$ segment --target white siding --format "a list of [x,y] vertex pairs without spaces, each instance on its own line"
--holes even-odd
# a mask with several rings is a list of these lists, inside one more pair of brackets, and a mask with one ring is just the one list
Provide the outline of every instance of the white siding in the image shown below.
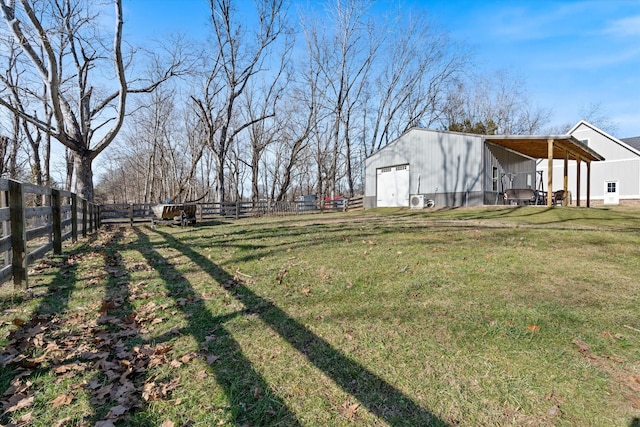
[[622,144],[616,141],[609,136],[595,130],[584,124],[582,124],[570,134],[581,141],[588,140],[588,146],[604,157],[606,161],[625,159],[636,157],[638,157],[638,153],[631,147],[623,143]]
[[[580,122],[570,134],[581,141],[588,140],[588,146],[603,156],[605,160],[591,163],[591,199],[596,200],[605,200],[605,182],[612,181],[618,181],[619,196],[621,200],[626,199],[640,199],[640,152],[585,122]],[[563,188],[564,161],[555,160],[553,169],[554,191]],[[577,171],[576,161],[570,161],[568,170],[569,178],[569,189],[573,198],[577,197],[577,187],[576,183]],[[587,177],[587,168],[585,163],[581,161],[581,180],[580,195],[582,200],[586,199]],[[543,179],[546,187],[547,179],[547,160],[539,161],[539,168],[543,173]]]
[[[620,199],[640,199],[640,158],[635,159],[595,162],[591,162],[591,198],[594,200],[603,200],[605,195],[605,188],[604,183],[608,181],[619,181],[619,195]],[[562,189],[564,169],[563,162],[554,162],[553,177],[554,187],[552,191]],[[572,194],[573,198],[577,197],[577,189],[576,185],[577,173],[577,169],[576,162],[570,161],[568,170],[569,180],[569,190]],[[580,195],[582,200],[586,199],[587,183],[587,167],[585,162],[581,162],[581,184]],[[547,182],[547,177],[546,168],[541,168],[545,185]]]

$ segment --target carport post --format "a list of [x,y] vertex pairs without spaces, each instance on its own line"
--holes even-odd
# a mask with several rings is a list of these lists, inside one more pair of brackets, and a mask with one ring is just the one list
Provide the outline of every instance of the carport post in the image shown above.
[[566,148],[564,154],[564,173],[563,188],[564,192],[563,195],[562,206],[568,206],[569,197],[568,196],[568,168],[569,156],[569,152]]
[[591,162],[589,161],[587,161],[587,207],[590,207],[590,202],[591,184],[590,179],[591,175],[590,172],[590,168]]
[[577,166],[577,170],[576,168],[577,174],[577,178],[576,176],[577,184],[576,188],[577,192],[577,204],[578,208],[581,204],[580,201],[581,191],[580,193],[581,183],[581,159],[578,155],[576,159]]
[[548,175],[547,198],[547,206],[550,207],[552,206],[553,184],[553,168],[554,140],[549,138],[548,143]]

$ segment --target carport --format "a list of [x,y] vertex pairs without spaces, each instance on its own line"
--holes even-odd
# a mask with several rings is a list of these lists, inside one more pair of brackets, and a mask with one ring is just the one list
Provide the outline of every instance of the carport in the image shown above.
[[[587,207],[590,207],[590,194],[591,162],[605,160],[602,156],[571,135],[547,136],[494,135],[485,136],[485,140],[510,150],[535,159],[548,159],[548,176],[547,189],[550,193],[553,188],[553,160],[564,160],[564,174],[563,181],[564,197],[562,203],[563,207],[568,205],[568,160],[573,160],[577,162],[577,186],[577,205],[580,206],[580,193],[581,171],[580,162],[585,161],[587,168],[587,194],[586,199]],[[547,206],[552,206],[552,198],[547,196]]]

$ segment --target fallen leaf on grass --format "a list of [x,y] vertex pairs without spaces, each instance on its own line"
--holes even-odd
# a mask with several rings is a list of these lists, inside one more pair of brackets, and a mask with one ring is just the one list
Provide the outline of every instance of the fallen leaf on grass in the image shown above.
[[533,333],[538,332],[540,331],[541,327],[537,325],[533,324],[530,324],[525,328],[529,331]]
[[590,346],[587,344],[579,340],[576,339],[572,341],[572,345],[573,344],[577,347],[580,352],[585,353],[589,351],[590,350]]
[[73,395],[65,394],[61,394],[51,401],[48,403],[52,403],[53,408],[58,408],[58,407],[70,404],[73,401],[74,397]]
[[159,355],[163,355],[167,353],[173,349],[173,346],[171,345],[165,344],[161,344],[156,347],[154,351],[154,354]]
[[[3,393],[3,396],[11,396],[19,394],[24,394],[27,390],[33,383],[30,381],[23,383],[19,375],[11,382],[11,386]],[[28,371],[29,373],[32,371]]]
[[16,426],[16,427],[29,425],[33,422],[34,418],[33,414],[34,413],[30,412],[23,415],[16,420],[16,423],[7,424],[6,427],[11,427]]
[[197,356],[193,353],[187,353],[180,358],[180,362],[185,363],[187,363],[194,359]]
[[350,419],[354,418],[359,407],[360,407],[360,403],[354,403],[350,404],[347,400],[347,402],[343,403],[340,408],[340,412],[345,416]]
[[116,308],[116,303],[112,300],[103,300],[101,306],[99,310],[99,313],[104,314],[108,312],[110,310],[112,310]]
[[12,412],[23,409],[29,407],[33,405],[35,396],[31,395],[32,396],[26,396],[22,394],[18,394],[11,397],[7,403],[6,402],[4,414]]
[[110,394],[113,387],[113,383],[111,383],[97,389],[93,394],[93,398],[98,402],[102,402],[106,400],[106,396]]
[[180,382],[180,378],[178,378],[164,384],[157,384],[153,382],[146,383],[143,388],[142,396],[145,401],[156,400],[163,400],[167,398],[171,391],[172,391],[178,386]]
[[129,411],[130,408],[127,407],[122,405],[118,405],[113,407],[109,410],[109,411],[106,417],[106,418],[110,420],[112,419],[116,419],[120,417]]
[[75,363],[76,362],[68,364],[58,366],[52,369],[53,372],[58,375],[73,371],[77,371],[80,372],[84,371],[86,368],[85,364]]
[[164,420],[160,426],[161,427],[174,427],[175,425],[175,423],[170,420]]

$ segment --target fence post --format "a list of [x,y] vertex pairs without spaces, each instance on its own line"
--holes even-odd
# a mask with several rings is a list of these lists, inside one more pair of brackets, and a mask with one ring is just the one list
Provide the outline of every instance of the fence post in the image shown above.
[[134,207],[133,203],[130,203],[129,206],[129,213],[130,225],[133,226],[134,220]]
[[239,219],[240,207],[240,203],[237,199],[236,201],[235,212],[235,219]]
[[21,183],[13,180],[9,180],[9,201],[11,229],[12,253],[12,265],[14,282],[14,286],[21,286],[28,287],[27,269],[26,260],[26,242],[25,217],[23,198],[23,188]]
[[93,233],[94,217],[94,207],[93,203],[88,202],[89,218],[89,233]]
[[83,238],[87,238],[87,210],[88,212],[87,205],[87,201],[84,199],[82,199],[82,221],[83,225],[82,230],[82,234]]
[[61,202],[60,191],[56,189],[51,189],[51,198],[52,220],[53,242],[53,246],[54,254],[58,255],[62,253],[62,236],[61,213]]
[[[5,192],[0,192],[0,207],[9,207],[9,192],[7,191]],[[2,221],[2,228],[3,236],[9,236],[11,233],[10,225],[10,221]],[[11,247],[4,253],[4,266],[11,264]]]
[[74,192],[71,195],[71,207],[72,225],[71,223],[72,229],[72,241],[77,243],[78,235],[78,223],[77,200],[77,196]]
[[101,226],[101,205],[95,205],[96,213],[96,232]]
[[203,222],[203,205],[200,203],[198,203],[198,204],[199,220],[200,223]]

